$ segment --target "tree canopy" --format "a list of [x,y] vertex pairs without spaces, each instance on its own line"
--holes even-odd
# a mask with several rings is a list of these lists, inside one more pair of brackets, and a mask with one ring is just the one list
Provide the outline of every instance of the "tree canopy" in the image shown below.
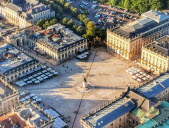
[[149,10],[157,10],[168,9],[169,7],[169,0],[108,0],[107,3],[113,6],[115,6],[129,10],[131,10],[136,12],[141,13],[145,12]]

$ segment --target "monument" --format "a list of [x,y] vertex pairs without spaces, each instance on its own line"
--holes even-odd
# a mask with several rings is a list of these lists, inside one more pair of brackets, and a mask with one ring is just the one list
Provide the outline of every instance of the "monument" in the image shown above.
[[77,91],[84,93],[89,92],[94,89],[93,83],[92,85],[88,80],[87,82],[87,79],[84,75],[83,77],[83,82],[79,84],[78,83],[75,87]]

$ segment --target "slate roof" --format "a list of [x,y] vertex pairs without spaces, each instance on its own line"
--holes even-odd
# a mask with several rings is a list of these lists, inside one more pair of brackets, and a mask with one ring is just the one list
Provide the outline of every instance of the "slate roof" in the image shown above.
[[169,19],[169,15],[164,14],[164,13],[152,10],[149,11],[142,14],[143,18],[144,17],[152,18],[150,19],[154,20],[159,23],[167,19]]
[[8,8],[16,12],[22,11],[21,10],[21,8],[16,5],[12,3],[7,3],[6,6]]
[[155,96],[163,91],[169,87],[169,73],[165,73],[165,74],[159,77],[148,83],[137,89],[136,90],[136,91],[145,97],[149,99],[155,97]]
[[32,14],[34,14],[39,13],[45,11],[45,10],[49,10],[50,8],[51,7],[41,4],[37,6],[36,5],[33,9],[32,7],[32,12],[31,10]]
[[1,57],[5,55],[4,54],[8,53],[16,56],[16,58],[14,59],[7,59],[2,61],[1,59],[0,63],[0,75],[2,72],[2,74],[14,69],[15,68],[19,67],[23,65],[31,62],[35,60],[25,54],[21,52],[11,45],[9,44],[3,44],[5,45],[1,45],[0,48],[0,55]]
[[160,22],[165,20],[168,19],[169,19],[169,15],[167,15],[163,13],[155,11],[149,11],[141,15],[141,18],[136,20],[136,21],[129,22],[129,23],[124,25],[124,26],[110,30],[115,33],[116,33],[116,34],[128,39],[128,38],[132,38],[139,35],[139,34],[144,33],[149,30],[150,30],[155,27],[159,25]]
[[154,41],[154,42],[149,44],[145,46],[144,47],[156,53],[161,54],[161,55],[166,57],[169,56],[169,36],[165,36],[161,38],[156,41]]
[[134,103],[134,102],[131,101],[131,100],[124,98],[125,99],[121,99],[116,102],[109,105],[100,110],[93,114],[92,114],[88,117],[87,117],[84,119],[86,123],[90,125],[91,127],[98,128],[102,128],[114,120],[118,118],[127,113],[136,107]]

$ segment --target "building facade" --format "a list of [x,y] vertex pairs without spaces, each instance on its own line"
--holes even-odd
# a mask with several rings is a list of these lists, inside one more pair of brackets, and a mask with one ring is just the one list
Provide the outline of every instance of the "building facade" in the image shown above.
[[55,17],[55,13],[50,7],[38,2],[38,1],[27,0],[23,1],[19,0],[14,0],[16,1],[7,2],[9,1],[0,1],[0,15],[6,19],[11,23],[21,28],[23,28],[33,25],[31,24],[35,24],[38,20],[47,18],[51,18]]
[[12,86],[14,85],[12,85],[8,82],[4,81],[4,79],[0,79],[1,82],[0,83],[1,92],[0,101],[0,115],[6,114],[6,113],[10,112],[15,109],[20,105],[19,99],[19,95],[17,90]]
[[0,78],[5,80],[6,81],[10,82],[17,79],[19,76],[25,73],[38,67],[41,64],[38,61],[32,58],[21,52],[13,46],[9,44],[5,44],[1,46],[0,47],[0,61],[1,59],[0,66]]
[[121,27],[117,27],[110,29],[107,30],[107,40],[106,45],[107,43],[107,48],[108,52],[112,53],[112,52],[117,54],[123,58],[127,60],[131,60],[140,58],[142,49],[142,46],[151,42],[169,33],[169,15],[167,15],[163,13],[155,11],[149,11],[147,12],[142,14],[140,19],[137,20],[129,23]]
[[160,74],[165,72],[169,70],[169,36],[165,36],[161,38],[160,38],[156,41],[154,41],[154,42],[147,45],[143,46],[142,51],[140,63],[140,66],[149,71],[154,73],[155,74]]
[[115,102],[108,104],[110,105],[103,106],[103,108],[99,108],[101,109],[97,111],[86,116],[81,119],[81,123],[83,128],[129,128],[129,121],[128,123],[129,113],[130,111],[135,108],[135,104],[131,99],[123,98],[125,99],[120,99]]
[[46,54],[52,58],[53,59],[59,62],[62,62],[66,60],[75,55],[80,50],[87,49],[88,47],[88,45],[87,40],[73,33],[72,31],[60,24],[56,24],[54,25],[49,27],[45,30],[35,33],[29,37],[28,42],[29,46],[41,52],[42,53]]

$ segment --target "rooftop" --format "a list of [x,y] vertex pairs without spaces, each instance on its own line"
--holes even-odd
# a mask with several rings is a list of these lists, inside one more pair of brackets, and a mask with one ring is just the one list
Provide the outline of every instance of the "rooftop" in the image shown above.
[[164,14],[164,13],[152,10],[149,11],[142,14],[142,17],[146,17],[151,19],[159,23],[167,19],[169,19],[169,15]]
[[22,119],[17,113],[12,112],[10,113],[9,113],[0,117],[0,127],[5,128],[14,128],[18,127],[27,128],[32,128],[32,126],[27,122],[23,120]]
[[[165,101],[161,101],[163,102],[160,102],[153,107],[148,111],[145,113],[150,113],[148,114],[149,116],[149,117],[144,117],[148,119],[144,121],[144,123],[136,127],[139,128],[153,128],[151,127],[160,128],[168,128],[169,126],[169,103]],[[153,115],[153,117],[150,117],[151,116],[149,115]]]
[[0,74],[6,73],[7,72],[15,68],[20,67],[20,66],[30,62],[34,60],[34,59],[31,58],[25,54],[16,49],[15,47],[9,44],[3,44],[5,45],[1,45],[0,48]]
[[39,39],[39,41],[43,40],[44,41],[50,45],[55,47],[58,48],[58,49],[63,47],[66,46],[70,45],[77,42],[78,41],[84,40],[83,39],[83,38],[77,35],[70,30],[64,26],[60,24],[56,24],[54,25],[49,27],[45,30],[41,31],[38,32],[33,34],[33,35],[29,37],[31,38],[35,38]]
[[134,21],[128,23],[121,27],[113,29],[111,31],[127,39],[130,38],[136,37],[137,36],[153,28],[163,21],[167,19],[169,19],[169,15],[167,15],[163,13],[156,11],[152,11],[152,10],[142,14],[140,19],[138,19]]
[[29,122],[32,126],[37,125],[35,126],[39,127],[46,123],[50,122],[50,118],[46,115],[45,116],[44,112],[35,107],[30,104],[28,104],[24,106],[18,109],[17,108],[17,112],[24,120],[28,120],[29,118]]
[[121,99],[107,106],[106,106],[100,110],[95,113],[94,113],[90,115],[84,119],[86,123],[93,127],[97,128],[101,128],[105,126],[114,120],[129,112],[130,111],[135,108],[135,104],[131,100],[124,98],[122,99]]
[[62,128],[68,125],[60,118],[60,116],[54,109],[50,108],[43,111],[47,113],[46,114],[50,115],[50,118],[51,116],[54,120],[54,124],[53,124],[55,128]]
[[169,56],[169,36],[168,35],[161,38],[156,41],[155,41],[152,43],[145,46],[145,48],[149,49],[154,52],[162,55],[163,56],[167,56],[165,57]]
[[169,87],[169,73],[165,73],[164,75],[160,76],[157,78],[153,80],[148,83],[147,83],[141,87],[135,90],[138,92],[138,93],[142,95],[148,99],[152,98],[163,91]]

